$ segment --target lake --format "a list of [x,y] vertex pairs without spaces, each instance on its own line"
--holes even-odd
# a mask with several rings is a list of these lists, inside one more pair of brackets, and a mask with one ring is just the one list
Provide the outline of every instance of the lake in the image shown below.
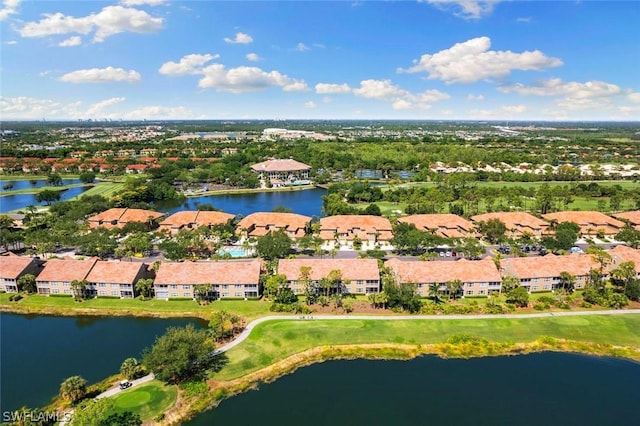
[[2,313],[0,317],[0,371],[2,376],[0,386],[0,412],[17,409],[25,405],[32,407],[42,407],[58,394],[61,382],[69,376],[80,375],[91,384],[118,373],[123,360],[129,357],[139,358],[143,349],[153,344],[156,337],[162,335],[168,326],[183,326],[190,323],[200,324],[199,320],[119,317],[74,317],[30,316]]
[[[0,197],[0,213],[4,213],[25,208],[30,205],[38,206],[44,203],[37,203],[35,199],[35,194],[18,194]],[[50,186],[45,179],[37,179],[33,185],[27,180],[0,180],[0,195],[8,191],[1,188],[8,184],[13,184],[12,191],[27,189],[41,188],[46,186]],[[71,188],[61,193],[61,200],[67,200],[81,194],[90,188],[84,187],[82,188]],[[62,179],[62,185],[69,185],[83,183],[78,179]]]
[[640,398],[640,363],[624,360],[559,353],[540,353],[524,356],[475,358],[470,360],[446,359],[429,356],[407,361],[372,361],[368,360],[332,361],[303,368],[270,384],[262,384],[258,391],[250,391],[223,401],[219,407],[198,416],[187,424],[192,426],[217,425],[303,425],[307,426],[334,425],[366,426],[379,425],[407,426],[426,425],[536,425],[638,425],[638,402]]
[[172,213],[183,210],[196,210],[196,205],[202,203],[210,203],[216,208],[231,214],[240,214],[244,216],[256,212],[267,212],[278,206],[283,206],[290,209],[295,213],[308,216],[322,216],[322,196],[326,194],[326,190],[318,188],[314,189],[286,191],[214,195],[189,198],[183,203],[179,204],[156,202],[155,205],[158,210],[163,212]]

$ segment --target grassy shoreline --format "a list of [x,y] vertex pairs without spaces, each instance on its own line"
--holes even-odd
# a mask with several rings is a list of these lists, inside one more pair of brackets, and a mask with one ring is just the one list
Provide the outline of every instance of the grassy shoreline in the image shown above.
[[410,360],[420,356],[434,355],[443,358],[460,358],[465,359],[490,356],[508,356],[523,355],[542,352],[568,352],[596,356],[622,358],[640,361],[640,348],[625,347],[568,340],[543,336],[532,342],[515,343],[509,342],[496,342],[464,335],[461,342],[447,342],[427,345],[387,344],[339,345],[318,346],[290,356],[260,370],[235,379],[224,381],[208,380],[210,392],[184,402],[184,406],[171,412],[171,416],[166,419],[168,424],[178,424],[208,410],[213,409],[223,400],[256,388],[262,383],[270,383],[301,368],[317,363],[333,360],[347,360],[356,358],[382,360]]
[[299,186],[292,187],[272,188],[255,188],[233,189],[226,189],[206,191],[196,193],[182,194],[189,198],[195,198],[204,196],[219,195],[248,194],[252,193],[275,192],[283,192],[298,191],[312,189],[317,187],[314,185],[301,185]]

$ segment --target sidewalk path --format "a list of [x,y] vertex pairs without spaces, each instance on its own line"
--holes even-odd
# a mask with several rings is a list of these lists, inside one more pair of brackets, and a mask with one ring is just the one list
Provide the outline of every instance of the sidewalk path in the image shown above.
[[[640,314],[640,309],[630,309],[626,310],[577,311],[546,312],[526,314],[456,315],[334,315],[276,315],[263,317],[252,321],[248,324],[241,334],[232,341],[216,349],[214,356],[228,351],[246,340],[256,326],[265,322],[276,320],[304,321],[325,320],[374,320],[378,321],[393,320],[434,320],[438,321],[447,320],[499,319],[504,318],[510,319],[556,317],[598,315],[621,315]],[[110,397],[124,391],[117,386],[98,395],[96,399]],[[139,379],[132,381],[132,387],[154,380],[154,375],[150,374]],[[64,426],[66,422],[62,421],[58,425]],[[73,411],[67,413],[73,414]]]
[[560,317],[565,316],[604,315],[615,315],[640,314],[640,309],[630,309],[626,310],[577,311],[546,312],[526,314],[492,314],[472,315],[468,314],[464,315],[354,315],[276,315],[263,317],[252,321],[246,326],[245,330],[232,341],[218,348],[214,353],[219,354],[226,352],[244,341],[250,335],[252,330],[259,324],[274,320],[295,320],[299,321],[318,320],[439,320],[463,320],[486,319],[496,319],[505,318],[509,319],[528,318]]

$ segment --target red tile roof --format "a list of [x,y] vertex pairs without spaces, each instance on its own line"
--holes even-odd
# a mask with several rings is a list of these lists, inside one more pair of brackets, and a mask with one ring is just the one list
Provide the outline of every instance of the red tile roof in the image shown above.
[[239,230],[245,229],[249,231],[249,235],[254,236],[264,235],[272,230],[285,229],[290,234],[295,234],[296,237],[304,236],[304,230],[311,220],[310,217],[292,213],[256,212],[245,217],[238,223],[237,228]]
[[640,210],[635,210],[637,211],[630,211],[622,213],[613,214],[612,217],[613,216],[618,219],[625,221],[629,221],[633,226],[634,224],[635,229],[640,230]]
[[190,284],[194,285],[201,284],[258,284],[262,261],[258,260],[253,260],[249,261],[220,261],[198,262],[186,262],[178,263],[162,262],[156,274],[154,284]]
[[566,211],[564,212],[559,212],[543,215],[544,218],[549,221],[554,220],[559,223],[566,222],[573,222],[579,225],[583,233],[587,233],[591,231],[596,232],[600,229],[604,231],[608,234],[613,234],[618,232],[625,224],[619,220],[610,217],[600,212],[592,211]]
[[144,263],[134,262],[110,261],[102,261],[98,260],[85,279],[91,283],[110,283],[133,284],[136,278],[146,269],[146,265]]
[[471,220],[475,222],[486,221],[493,219],[497,219],[503,222],[509,230],[515,230],[519,232],[523,232],[527,231],[532,232],[543,232],[549,225],[548,223],[526,212],[495,212],[472,216]]
[[342,237],[346,237],[349,241],[357,236],[362,240],[369,239],[374,236],[376,232],[380,233],[377,240],[386,241],[392,239],[392,227],[390,221],[384,217],[369,215],[338,215],[336,216],[331,216],[320,219],[320,237],[325,240],[333,240],[336,232]]
[[121,226],[129,222],[139,222],[143,223],[147,222],[150,217],[157,219],[163,216],[165,214],[149,210],[122,208],[112,208],[89,218],[88,221],[95,226],[100,226],[99,222],[107,222],[103,224],[107,226],[111,226],[111,222],[117,222],[117,224],[112,226]]
[[308,170],[312,168],[310,166],[292,159],[271,159],[263,162],[252,165],[251,168],[257,172],[266,171],[264,172],[293,171]]
[[306,266],[311,267],[310,276],[311,280],[319,280],[326,277],[333,270],[341,270],[343,280],[380,280],[380,275],[377,260],[373,259],[281,259],[278,264],[278,274],[282,274],[286,276],[288,281],[294,281],[299,279],[301,267]]
[[459,216],[452,214],[418,214],[399,218],[398,222],[413,224],[419,230],[425,232],[435,231],[435,234],[447,238],[458,238],[474,236],[475,232],[474,225],[469,221]]
[[181,211],[175,213],[164,220],[160,224],[161,227],[179,228],[185,226],[194,225],[194,227],[201,226],[208,226],[226,223],[229,220],[234,218],[234,215],[222,212],[214,211]]
[[502,261],[505,276],[515,276],[521,279],[533,278],[558,277],[561,272],[568,272],[572,275],[577,276],[583,276],[588,274],[590,269],[598,269],[599,265],[590,254],[574,254],[563,256],[558,256],[551,254],[544,256],[507,258]]
[[401,282],[424,283],[443,283],[458,279],[464,283],[479,282],[501,282],[502,278],[491,257],[480,260],[469,260],[463,259],[455,261],[416,261],[402,260],[395,258],[386,262],[385,266],[389,267],[398,275]]
[[38,276],[36,281],[43,282],[57,281],[60,282],[70,282],[74,280],[81,280],[85,279],[97,261],[97,258],[91,258],[84,260],[77,260],[69,258],[65,258],[63,259],[51,259],[46,261],[44,268]]
[[618,267],[620,263],[627,262],[632,262],[635,264],[635,268],[640,274],[640,250],[636,249],[626,246],[622,245],[618,245],[613,249],[608,251],[617,263],[612,265],[612,269]]
[[0,256],[0,278],[12,279],[16,279],[24,270],[32,264],[36,259],[30,257],[26,257],[11,255],[7,256]]

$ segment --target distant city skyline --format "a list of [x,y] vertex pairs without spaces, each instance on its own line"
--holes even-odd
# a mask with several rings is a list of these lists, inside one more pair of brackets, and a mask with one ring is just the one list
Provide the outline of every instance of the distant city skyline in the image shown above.
[[640,121],[640,26],[640,1],[575,1],[427,0],[387,2],[381,1],[175,1],[165,0],[43,1],[2,0],[0,4],[0,120],[171,120],[280,119],[385,120]]

